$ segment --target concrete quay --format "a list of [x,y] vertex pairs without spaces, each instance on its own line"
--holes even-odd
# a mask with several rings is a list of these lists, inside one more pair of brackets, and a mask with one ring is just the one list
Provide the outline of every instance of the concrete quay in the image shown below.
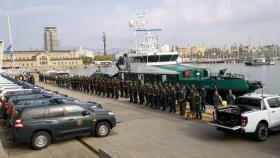
[[130,103],[127,99],[122,98],[117,100],[95,95],[90,95],[88,94],[70,90],[43,83],[38,83],[39,86],[79,99],[82,101],[94,101],[102,104],[103,108],[112,110],[116,115],[118,123],[109,136],[104,138],[86,137],[79,138],[82,142],[86,144],[94,150],[105,149],[111,153],[116,157],[141,158],[171,158],[169,157],[178,158],[186,157],[191,158],[225,158],[223,157],[232,158],[240,157],[253,158],[274,158],[279,157],[280,153],[279,147],[280,145],[280,133],[273,133],[266,142],[257,142],[245,136],[241,136],[219,132],[213,127],[207,124],[207,121],[192,120],[188,120],[184,117],[148,108],[142,105]]

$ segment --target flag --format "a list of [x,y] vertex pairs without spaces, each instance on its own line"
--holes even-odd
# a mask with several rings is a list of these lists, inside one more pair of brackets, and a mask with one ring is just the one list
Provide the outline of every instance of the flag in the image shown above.
[[13,51],[13,48],[11,44],[9,44],[9,47],[8,45],[7,50],[9,53]]

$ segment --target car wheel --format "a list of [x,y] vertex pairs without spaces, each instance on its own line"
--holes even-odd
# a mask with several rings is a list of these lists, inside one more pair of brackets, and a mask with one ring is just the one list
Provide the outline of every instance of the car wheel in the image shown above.
[[31,142],[32,148],[37,150],[45,148],[50,144],[51,138],[49,134],[49,133],[42,131],[38,132],[36,132],[33,136],[31,140]]
[[101,137],[105,137],[109,134],[111,129],[110,125],[106,122],[101,122],[99,123],[98,123],[95,131],[96,135],[96,136]]
[[256,140],[261,141],[265,141],[267,139],[268,135],[268,128],[265,124],[261,123],[259,123],[257,127],[255,132],[255,136]]
[[102,109],[102,105],[100,104],[98,104],[97,107],[98,108]]

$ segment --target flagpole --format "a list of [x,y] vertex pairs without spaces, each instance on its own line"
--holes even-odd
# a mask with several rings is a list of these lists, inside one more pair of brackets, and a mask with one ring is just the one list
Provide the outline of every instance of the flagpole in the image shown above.
[[[11,31],[10,18],[8,11],[7,13],[8,27],[9,38],[9,42],[11,46],[13,46],[12,43],[13,43]],[[13,47],[11,50],[11,54],[10,57],[11,55],[12,68],[14,71],[15,65],[14,60],[14,56]]]

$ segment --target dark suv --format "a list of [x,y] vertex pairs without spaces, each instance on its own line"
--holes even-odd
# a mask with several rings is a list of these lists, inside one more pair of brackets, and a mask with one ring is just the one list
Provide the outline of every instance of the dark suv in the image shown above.
[[13,140],[21,142],[29,142],[34,149],[42,149],[47,147],[52,140],[62,139],[67,138],[73,137],[89,133],[93,134],[99,137],[103,137],[107,136],[110,132],[111,128],[115,127],[116,121],[114,114],[110,111],[102,109],[95,110],[89,109],[78,104],[74,103],[64,103],[60,104],[56,104],[36,106],[18,108],[16,113],[14,113],[11,119],[11,129],[10,134]]

